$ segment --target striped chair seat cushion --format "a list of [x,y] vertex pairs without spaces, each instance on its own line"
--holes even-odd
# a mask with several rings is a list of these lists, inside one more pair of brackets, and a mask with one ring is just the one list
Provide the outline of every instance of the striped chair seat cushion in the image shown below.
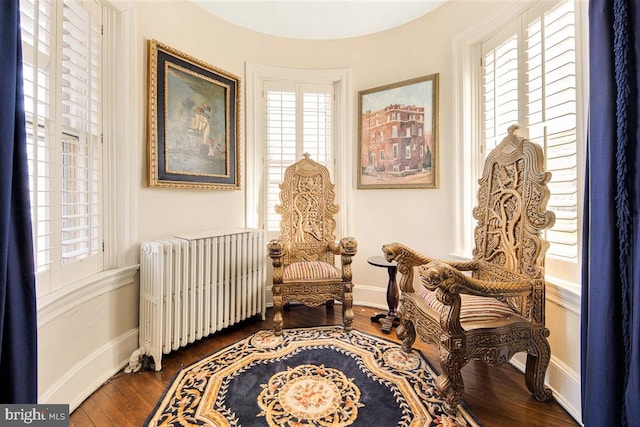
[[[494,298],[475,296],[476,295],[461,294],[461,312],[460,319],[461,323],[472,323],[488,322],[513,317],[518,315],[509,305]],[[423,298],[431,308],[439,312],[445,306],[436,298],[436,293],[425,288],[423,288],[416,293]]]
[[342,277],[341,271],[329,263],[317,261],[303,261],[290,264],[285,267],[283,273],[283,281],[288,282],[302,280],[328,280],[326,279],[340,280]]

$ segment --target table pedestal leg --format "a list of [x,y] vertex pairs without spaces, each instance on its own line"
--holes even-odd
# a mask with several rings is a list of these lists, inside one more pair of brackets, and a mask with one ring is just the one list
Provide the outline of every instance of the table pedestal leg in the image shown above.
[[399,298],[399,292],[396,280],[397,266],[391,266],[387,267],[389,278],[387,289],[387,296],[388,312],[381,312],[371,317],[371,321],[382,322],[381,332],[385,333],[390,333],[391,329],[399,323],[399,319],[396,312]]

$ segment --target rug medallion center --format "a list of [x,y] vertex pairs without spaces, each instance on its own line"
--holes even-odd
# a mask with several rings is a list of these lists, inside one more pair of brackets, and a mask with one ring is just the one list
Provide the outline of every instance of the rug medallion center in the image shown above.
[[358,408],[364,406],[360,401],[360,391],[353,381],[345,376],[340,370],[314,365],[300,365],[278,373],[272,376],[268,384],[262,384],[263,389],[258,398],[258,404],[263,411],[260,415],[266,417],[270,425],[283,425],[282,422],[301,421],[318,421],[322,420],[336,426],[347,426],[351,424],[357,419]]

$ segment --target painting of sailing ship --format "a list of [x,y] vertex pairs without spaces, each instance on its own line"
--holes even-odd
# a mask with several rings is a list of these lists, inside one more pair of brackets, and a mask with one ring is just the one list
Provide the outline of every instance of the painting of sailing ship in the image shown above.
[[167,105],[166,170],[171,173],[218,176],[226,176],[228,172],[227,159],[228,140],[225,115],[226,111],[225,92],[227,88],[200,76],[195,76],[191,73],[176,66],[170,66],[167,71],[167,84],[168,100]]
[[148,151],[149,173],[148,178],[149,186],[183,188],[240,189],[238,142],[240,80],[236,76],[154,40],[149,40],[149,136]]

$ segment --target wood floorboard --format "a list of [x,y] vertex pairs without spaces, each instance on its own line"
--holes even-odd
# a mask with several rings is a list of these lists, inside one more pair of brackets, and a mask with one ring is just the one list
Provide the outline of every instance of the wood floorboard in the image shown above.
[[90,426],[94,426],[90,419],[84,410],[85,409],[78,407],[73,413],[70,420],[69,427]]
[[[206,338],[163,356],[161,372],[145,371],[131,374],[119,373],[107,381],[104,385],[85,400],[71,415],[71,426],[86,427],[112,427],[142,426],[178,370],[202,358],[259,330],[272,328],[272,311],[268,309],[266,321],[255,317],[220,331]],[[492,367],[473,361],[462,369],[466,390],[464,401],[468,409],[487,427],[570,427],[579,425],[556,401],[537,402],[525,387],[523,374],[512,366]],[[335,308],[292,306],[285,314],[285,328],[308,327],[321,324],[334,325],[341,324],[341,309],[338,304]],[[395,330],[386,335],[380,331],[380,324],[369,319],[380,310],[372,308],[356,306],[355,311],[354,329],[397,342]],[[439,369],[437,350],[417,340],[415,345],[437,370]]]
[[131,385],[130,381],[123,381],[113,382],[113,381],[109,383],[112,385],[113,389],[110,394],[111,398],[116,402],[122,405],[126,414],[128,414],[139,411],[143,408],[147,407],[152,408],[155,403],[156,399],[142,393]]
[[111,426],[111,422],[110,420],[97,403],[100,390],[100,388],[82,403],[79,409],[83,409],[86,415],[86,419],[82,420],[77,419],[75,415],[77,410],[71,414],[71,420],[79,426],[94,426],[98,427],[107,426]]
[[129,425],[129,420],[127,416],[128,411],[126,407],[117,405],[109,396],[109,390],[113,388],[112,384],[108,383],[104,385],[94,394],[96,403],[108,418],[111,426],[120,426],[125,427]]

